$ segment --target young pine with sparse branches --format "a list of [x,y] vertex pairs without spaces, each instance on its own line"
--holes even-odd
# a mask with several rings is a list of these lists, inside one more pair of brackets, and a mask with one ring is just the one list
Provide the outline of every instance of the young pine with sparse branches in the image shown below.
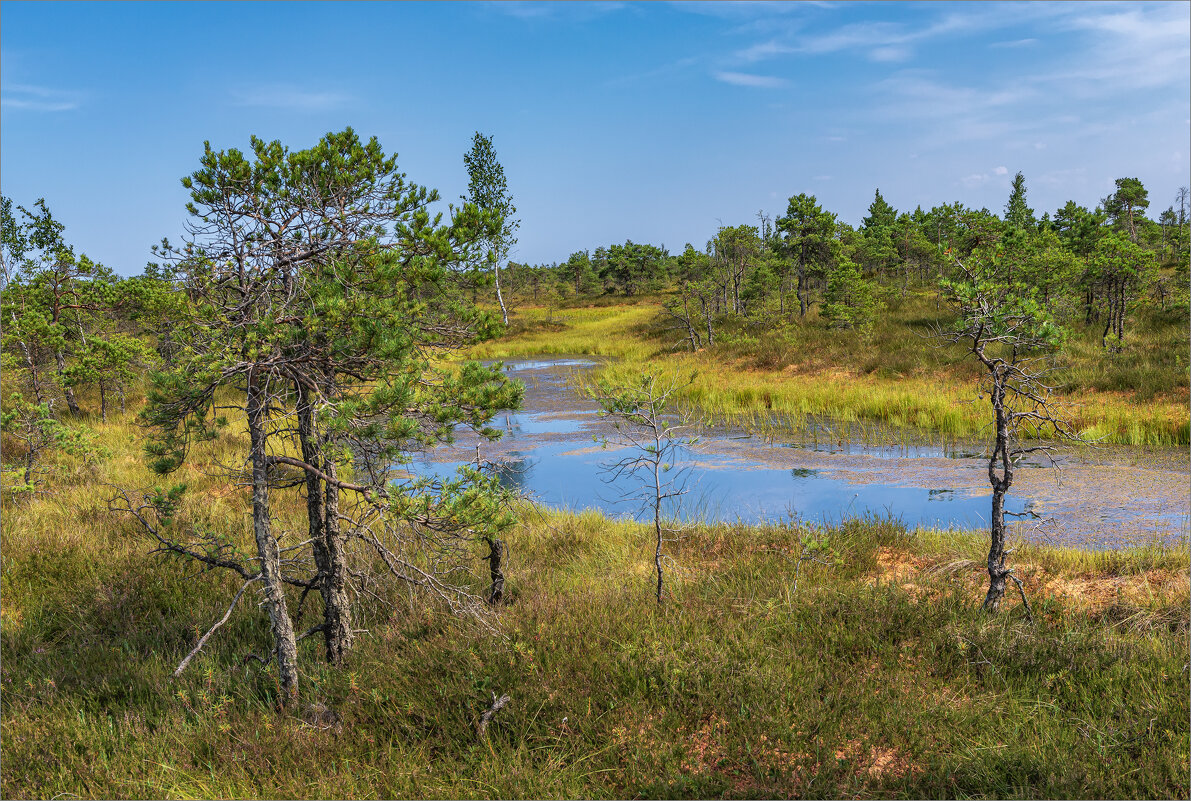
[[1007,580],[1015,581],[1027,611],[1031,615],[1022,584],[1007,563],[1005,497],[1013,483],[1016,464],[1029,453],[1041,453],[1053,459],[1055,444],[1044,440],[1080,440],[1079,435],[1057,405],[1048,378],[1053,370],[1053,356],[1066,332],[1052,321],[1035,288],[1007,278],[1002,255],[991,249],[974,251],[966,260],[955,259],[951,275],[940,282],[945,296],[955,309],[956,317],[952,325],[939,327],[934,335],[943,342],[962,345],[984,369],[981,397],[987,394],[993,415],[993,444],[988,463],[988,476],[992,492],[990,527],[990,547],[987,560],[989,584],[982,608],[996,612],[1004,596]]
[[641,374],[635,383],[628,385],[599,384],[591,390],[591,395],[601,406],[601,416],[607,419],[616,431],[613,437],[604,439],[604,445],[613,444],[629,449],[629,454],[606,466],[607,483],[614,484],[626,480],[637,482],[639,488],[625,490],[625,499],[638,501],[642,509],[651,515],[654,533],[655,596],[658,603],[662,602],[665,590],[664,565],[668,558],[663,552],[664,543],[675,541],[680,529],[665,524],[667,502],[685,495],[689,468],[675,468],[682,449],[694,444],[697,439],[688,435],[690,423],[670,407],[682,386],[675,381],[665,381],[648,374]]

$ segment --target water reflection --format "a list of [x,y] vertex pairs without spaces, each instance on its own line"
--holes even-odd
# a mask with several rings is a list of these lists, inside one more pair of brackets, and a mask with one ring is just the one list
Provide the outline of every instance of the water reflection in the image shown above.
[[[680,519],[753,523],[772,522],[795,517],[806,521],[836,523],[846,518],[869,515],[891,516],[911,526],[979,528],[987,524],[989,496],[972,492],[904,486],[876,481],[859,483],[826,475],[808,467],[779,467],[724,451],[725,439],[704,438],[696,448],[680,448],[675,463],[686,467],[684,496],[666,503],[665,512]],[[628,453],[627,449],[593,443],[592,434],[599,431],[600,421],[592,409],[585,415],[568,418],[531,410],[505,416],[506,445],[517,444],[500,457],[499,481],[546,506],[573,510],[596,509],[612,517],[642,515],[638,502],[641,484],[633,480],[611,481],[608,466]],[[447,478],[470,458],[433,461],[425,458],[411,466],[418,474]],[[1007,512],[1024,512],[1028,506],[1023,498],[1007,498]]]

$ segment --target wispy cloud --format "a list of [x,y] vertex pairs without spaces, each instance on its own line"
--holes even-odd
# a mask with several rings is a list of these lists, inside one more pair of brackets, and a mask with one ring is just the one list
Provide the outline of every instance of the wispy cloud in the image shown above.
[[622,2],[600,2],[566,3],[514,0],[502,0],[498,2],[489,2],[484,4],[485,8],[504,15],[525,20],[574,18],[590,19],[624,9],[627,5]]
[[655,68],[636,73],[623,75],[608,80],[605,85],[610,86],[618,86],[667,77],[672,75],[679,74],[700,63],[700,59],[695,57],[685,57]]
[[1052,71],[1044,77],[1070,84],[1080,93],[1091,94],[1167,86],[1187,82],[1191,45],[1186,32],[1191,16],[1186,3],[1164,3],[1155,5],[1105,6],[1075,6],[1076,12],[1058,21],[1059,29],[1085,34],[1088,45],[1080,49],[1080,57],[1074,63]]
[[788,81],[780,77],[728,71],[714,72],[715,79],[722,82],[739,86],[763,88],[781,88],[788,85]]
[[[1018,27],[1026,21],[1046,21],[1070,13],[1070,8],[1045,3],[1015,4],[986,3],[960,7],[940,5],[941,13],[934,12],[931,3],[913,6],[919,18],[909,21],[880,20],[848,23],[842,25],[789,28],[782,34],[770,34],[766,39],[735,53],[737,59],[750,63],[768,58],[794,54],[817,55],[854,51],[876,62],[905,61],[917,56],[917,49],[939,40],[952,40],[957,37],[987,35],[1001,29]],[[1034,39],[1023,39],[995,44],[1002,47],[1018,47],[1033,43]]]
[[817,55],[852,50],[860,51],[873,61],[905,61],[914,55],[914,46],[929,40],[983,27],[985,23],[982,16],[967,14],[949,14],[918,28],[909,23],[880,21],[852,23],[825,31],[799,33],[788,42],[770,41],[761,43],[738,54],[747,60],[755,60],[772,55],[791,54]]
[[774,40],[770,40],[755,44],[736,53],[736,58],[750,63],[795,52],[794,48],[788,45],[780,43]]
[[315,91],[287,85],[268,85],[235,90],[233,94],[234,102],[238,105],[242,106],[283,109],[309,112],[331,110],[348,105],[353,99],[350,95],[329,91]]
[[1039,42],[1038,38],[1023,38],[1014,40],[992,42],[988,47],[997,48],[1002,48],[1013,49],[1031,46]]
[[43,112],[62,112],[78,109],[82,103],[80,93],[27,84],[10,84],[0,87],[0,106],[7,109]]

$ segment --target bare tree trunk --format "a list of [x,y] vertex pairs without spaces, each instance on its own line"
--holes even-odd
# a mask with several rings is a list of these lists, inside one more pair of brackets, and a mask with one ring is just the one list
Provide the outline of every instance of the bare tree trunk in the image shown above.
[[683,298],[683,321],[686,327],[689,340],[693,353],[699,349],[698,336],[692,324],[691,319],[688,295],[684,289]]
[[661,442],[656,428],[657,422],[655,418],[655,450],[653,456],[653,466],[655,497],[654,506],[655,541],[656,598],[656,601],[661,604],[663,597],[663,577],[662,554],[663,532],[661,522],[662,484],[660,480]]
[[20,347],[24,356],[31,380],[36,400],[39,405],[45,402],[45,400],[36,365],[32,357],[30,350],[24,341],[20,341]]
[[267,399],[258,373],[254,369],[249,375],[246,407],[251,445],[253,493],[253,530],[261,565],[261,575],[265,606],[270,619],[281,686],[284,694],[281,700],[283,704],[296,697],[298,689],[297,650],[296,640],[287,607],[281,575],[279,549],[276,539],[272,536],[269,503],[268,458],[266,446]]
[[64,356],[60,350],[55,350],[55,356],[58,376],[63,383],[63,388],[64,394],[69,410],[72,415],[77,416],[81,413],[72,388],[64,383],[65,363]]
[[500,279],[500,270],[498,264],[494,264],[494,270],[496,294],[501,310],[504,325],[508,326],[508,313],[502,295]]
[[98,387],[100,395],[101,413],[101,421],[105,423],[107,422],[106,407],[106,396],[103,379],[98,382]]
[[503,597],[503,592],[505,581],[502,565],[505,547],[503,542],[499,539],[489,539],[490,554],[486,557],[490,567],[491,585],[487,600],[489,604],[495,605],[500,603]]

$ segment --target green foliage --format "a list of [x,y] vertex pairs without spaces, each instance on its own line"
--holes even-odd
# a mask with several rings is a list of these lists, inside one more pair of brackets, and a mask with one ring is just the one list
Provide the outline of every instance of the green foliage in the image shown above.
[[841,259],[830,271],[821,314],[833,327],[865,329],[872,326],[878,303],[874,300],[871,286],[862,278],[860,270],[855,263],[847,259]]
[[0,429],[21,445],[23,453],[17,455],[18,461],[14,460],[10,449],[5,453],[3,489],[16,497],[28,496],[41,491],[51,471],[45,460],[61,454],[77,457],[84,461],[92,461],[106,455],[106,451],[96,445],[94,433],[84,426],[66,424],[56,419],[48,403],[34,403],[26,400],[15,392],[8,396],[0,415]]
[[1131,240],[1137,241],[1138,237],[1137,229],[1145,209],[1149,207],[1148,191],[1138,178],[1120,178],[1115,180],[1116,190],[1101,201],[1104,210],[1111,224],[1119,231],[1128,235]]
[[1004,218],[1006,225],[1012,229],[1031,230],[1037,227],[1033,209],[1027,207],[1025,179],[1022,173],[1018,172],[1013,179],[1011,193],[1005,208]]

